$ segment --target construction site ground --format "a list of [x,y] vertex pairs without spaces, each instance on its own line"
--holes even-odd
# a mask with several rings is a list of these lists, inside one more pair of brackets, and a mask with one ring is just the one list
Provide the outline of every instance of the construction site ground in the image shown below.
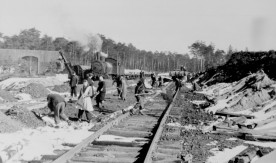
[[[257,73],[249,75],[239,81],[231,83],[220,83],[207,87],[200,91],[193,92],[189,83],[182,87],[174,105],[180,113],[179,116],[170,116],[166,124],[171,127],[165,128],[162,139],[167,139],[168,133],[174,131],[173,127],[180,129],[178,137],[181,148],[179,152],[179,157],[192,156],[192,162],[207,162],[211,163],[232,162],[237,162],[240,160],[250,162],[259,161],[276,148],[276,121],[275,82],[267,77]],[[69,89],[64,76],[57,80],[52,77],[50,78],[56,82],[45,82],[45,79],[30,79],[35,82],[35,87],[42,95],[27,87],[33,83],[26,79],[15,80],[7,79],[12,84],[8,85],[5,81],[0,82],[0,88],[10,94],[6,97],[7,93],[0,94],[2,101],[0,104],[1,113],[0,111],[0,158],[12,162],[25,162],[37,160],[41,160],[42,155],[52,155],[62,150],[66,150],[79,143],[93,133],[90,129],[95,125],[84,121],[81,123],[75,122],[78,111],[73,104],[69,104],[65,113],[73,121],[73,125],[69,126],[63,121],[58,127],[54,125],[53,117],[45,117],[41,120],[33,114],[30,110],[40,113],[48,112],[46,105],[46,97],[42,97],[45,92],[58,93],[64,96],[69,101]],[[111,115],[117,111],[126,108],[135,103],[134,94],[134,86],[137,81],[128,81],[129,86],[127,100],[124,102],[118,98],[117,94],[116,87],[112,85],[112,81],[107,81],[108,88],[104,110],[99,110],[96,106],[93,113],[99,116]],[[47,81],[50,80],[48,76]]]

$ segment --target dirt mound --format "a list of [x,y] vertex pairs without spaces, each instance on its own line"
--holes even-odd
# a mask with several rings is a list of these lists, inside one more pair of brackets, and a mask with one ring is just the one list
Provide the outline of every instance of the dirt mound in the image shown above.
[[52,88],[53,91],[61,93],[68,92],[70,91],[70,89],[69,85],[58,85],[54,86],[53,90]]
[[26,126],[26,127],[35,128],[42,126],[45,126],[45,123],[40,119],[32,112],[25,108],[18,106],[13,106],[13,107],[9,109],[4,113],[12,119],[20,122]]
[[17,101],[15,97],[9,92],[4,90],[0,90],[0,103],[3,102],[13,102]]
[[49,90],[48,90],[41,84],[33,83],[31,83],[29,84],[25,87],[20,90],[20,92],[26,93],[31,95],[34,98],[38,98],[45,97],[50,93]]
[[276,71],[274,71],[276,62],[276,55],[275,51],[271,50],[272,51],[264,52],[240,52],[234,53],[225,65],[217,67],[218,68],[214,69],[207,70],[207,72],[200,78],[199,83],[208,81],[207,85],[212,85],[219,82],[232,82],[237,81],[244,77],[248,75],[249,73],[258,71],[258,70],[262,69],[267,73],[270,78],[275,79],[276,79]]
[[24,126],[20,123],[14,120],[7,116],[3,113],[0,110],[0,133],[9,133],[17,131],[23,128]]

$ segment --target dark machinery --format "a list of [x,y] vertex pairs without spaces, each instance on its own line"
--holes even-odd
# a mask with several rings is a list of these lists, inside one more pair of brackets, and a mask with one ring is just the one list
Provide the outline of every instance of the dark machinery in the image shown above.
[[119,63],[116,59],[110,58],[106,58],[107,54],[101,52],[97,52],[96,55],[96,60],[92,61],[91,63],[91,67],[87,68],[83,67],[85,66],[76,65],[72,66],[70,62],[68,62],[63,54],[65,53],[63,51],[59,51],[60,54],[67,70],[68,70],[69,78],[71,77],[73,72],[75,72],[78,77],[79,75],[80,83],[86,78],[87,74],[92,73],[93,73],[96,78],[96,80],[99,76],[103,76],[104,78],[108,78],[112,77],[112,78],[118,75],[124,75],[124,66]]

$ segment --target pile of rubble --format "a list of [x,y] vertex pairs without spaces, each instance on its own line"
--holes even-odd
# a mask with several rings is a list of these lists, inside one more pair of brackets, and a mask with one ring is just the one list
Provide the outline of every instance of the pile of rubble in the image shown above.
[[185,126],[186,125],[192,124],[193,125],[198,125],[203,123],[207,123],[214,120],[214,118],[212,115],[201,110],[196,108],[190,101],[195,100],[202,100],[204,95],[200,94],[193,93],[184,88],[182,88],[180,92],[180,94],[177,98],[175,104],[176,107],[180,107],[183,108],[181,118],[181,125]]
[[[222,83],[211,86],[198,93],[205,94],[206,100],[203,104],[199,104],[196,108],[204,110],[208,113],[214,114],[215,119],[208,131],[216,135],[222,134],[225,136],[237,137],[237,140],[247,140],[261,143],[259,148],[251,152],[253,157],[259,156],[258,151],[272,151],[272,149],[264,143],[263,145],[260,141],[270,142],[272,148],[273,144],[271,141],[276,141],[275,127],[276,123],[276,82],[272,80],[262,71],[258,71],[258,72],[251,74],[236,82],[230,83]],[[241,153],[231,161],[235,162],[240,159],[244,160],[246,158]],[[246,149],[251,148],[249,144],[242,143]],[[190,116],[186,116],[185,121],[187,124],[192,123],[186,120]],[[192,135],[193,138],[202,134],[197,133]],[[192,132],[189,133],[185,133],[185,137],[192,133]],[[185,114],[190,114],[186,110]],[[201,136],[202,141],[204,136]],[[260,146],[266,147],[264,149]]]
[[228,84],[219,84],[206,89],[201,93],[207,94],[208,99],[211,99],[216,102],[210,107],[206,108],[208,112],[224,111],[231,112],[238,112],[248,110],[260,106],[267,101],[271,100],[276,96],[272,93],[275,92],[275,81],[269,79],[265,73],[255,73],[244,78],[239,81]]
[[21,123],[14,120],[7,116],[3,113],[0,110],[0,133],[10,133],[20,130],[24,127]]
[[13,102],[17,101],[15,97],[9,92],[4,90],[0,90],[0,103],[9,102]]
[[55,85],[53,89],[51,90],[59,93],[63,93],[71,91],[70,90],[70,88],[68,84],[64,84],[62,85]]
[[239,145],[242,144],[242,141],[236,140],[237,141],[226,140],[230,138],[230,136],[221,135],[209,134],[205,134],[200,130],[182,130],[181,133],[183,143],[182,144],[182,153],[183,155],[192,154],[193,156],[193,162],[206,162],[207,158],[214,155],[211,151],[211,149],[216,148],[220,151],[222,151],[227,148],[230,149]]
[[5,114],[10,117],[10,118],[19,122],[25,126],[29,128],[35,128],[43,126],[45,126],[45,123],[40,119],[34,113],[23,107],[18,106],[14,106],[6,111],[5,110]]
[[40,98],[45,97],[50,93],[49,90],[48,90],[41,84],[33,83],[31,83],[25,87],[21,89],[20,88],[20,92],[26,93],[31,95],[34,98]]

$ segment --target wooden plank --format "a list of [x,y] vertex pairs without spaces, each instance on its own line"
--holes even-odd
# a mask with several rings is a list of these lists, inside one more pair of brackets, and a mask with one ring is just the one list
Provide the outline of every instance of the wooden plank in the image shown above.
[[161,122],[160,123],[153,139],[150,146],[144,161],[144,163],[150,163],[152,162],[153,152],[156,148],[158,141],[160,138],[162,134],[163,129],[165,125],[165,123],[170,112],[173,107],[173,104],[178,94],[179,90],[180,89],[178,89],[173,98],[173,99],[162,118]]
[[217,131],[213,131],[210,133],[216,133],[228,135],[237,137],[241,138],[241,137],[246,140],[250,140],[255,141],[255,140],[272,141],[276,142],[276,135],[274,134],[264,133],[260,131],[256,131],[252,130],[253,131],[242,129],[236,129],[224,127],[219,127]]
[[218,111],[214,114],[217,115],[230,116],[235,117],[239,117],[243,116],[249,119],[254,119],[255,117],[256,116],[243,114],[232,113],[220,111]]
[[156,151],[159,153],[167,154],[174,155],[180,154],[180,149],[174,149],[162,148],[158,147]]
[[247,148],[242,151],[237,155],[236,155],[229,160],[228,163],[235,163],[235,160],[238,155],[240,155],[245,152],[248,148]]
[[97,163],[101,162],[102,163],[130,163],[135,161],[137,159],[135,158],[118,158],[102,157],[94,157],[90,156],[92,157],[74,157],[71,162],[77,161],[78,162],[82,162]]
[[272,122],[276,121],[276,116],[274,116],[270,117],[270,118],[256,123],[249,125],[246,126],[249,128],[251,128],[260,127]]
[[109,135],[113,135],[127,137],[137,137],[142,138],[151,136],[152,134],[151,132],[141,131],[127,130],[129,131],[125,130],[112,129],[108,130],[105,134]]
[[128,153],[134,153],[139,151],[142,149],[139,147],[130,147],[114,146],[115,145],[109,146],[105,146],[93,145],[91,144],[84,148],[83,149],[82,151],[92,150],[97,151],[118,151]]
[[255,161],[254,163],[275,163],[276,157],[276,150],[273,151],[266,155]]
[[105,146],[110,145],[114,145],[126,147],[139,147],[143,146],[146,142],[135,142],[137,141],[131,142],[127,142],[111,141],[93,141],[93,145],[100,145]]
[[97,156],[111,156],[117,158],[135,158],[139,153],[139,151],[133,152],[129,153],[131,152],[126,153],[128,152],[114,151],[84,151],[86,152],[81,152],[77,154],[79,158],[80,157],[84,157]]
[[151,163],[182,163],[182,160],[178,159],[166,159],[164,160],[154,161]]
[[259,148],[248,148],[244,150],[237,155],[229,161],[227,162],[230,163],[239,162],[250,163],[251,160],[256,156],[258,151],[259,151]]
[[216,131],[217,129],[230,130],[228,131],[243,133],[248,134],[261,135],[268,136],[272,136],[276,137],[276,134],[270,133],[265,133],[262,131],[247,129],[237,129],[229,127],[220,126],[216,126]]
[[91,142],[92,142],[106,131],[115,124],[116,124],[129,116],[129,112],[122,115],[116,119],[110,122],[102,128],[90,136],[73,148],[54,161],[52,162],[55,163],[66,163],[67,161],[68,160],[72,158],[76,153],[80,152],[81,149],[85,146]]

